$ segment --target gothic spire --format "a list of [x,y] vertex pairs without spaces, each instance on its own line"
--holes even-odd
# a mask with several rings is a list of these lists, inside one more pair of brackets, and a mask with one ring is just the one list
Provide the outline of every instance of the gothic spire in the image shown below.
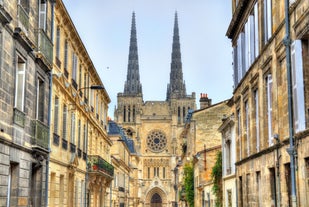
[[139,67],[138,58],[137,37],[136,33],[135,12],[132,13],[131,33],[130,40],[129,55],[128,59],[127,76],[124,87],[124,94],[127,95],[138,95],[138,94],[142,95],[142,86],[140,82]]
[[186,87],[184,82],[183,79],[182,65],[181,58],[180,44],[179,35],[178,20],[177,11],[175,14],[174,27],[173,42],[172,46],[171,63],[170,82],[167,87],[167,100],[171,99],[172,98],[182,98],[186,97]]

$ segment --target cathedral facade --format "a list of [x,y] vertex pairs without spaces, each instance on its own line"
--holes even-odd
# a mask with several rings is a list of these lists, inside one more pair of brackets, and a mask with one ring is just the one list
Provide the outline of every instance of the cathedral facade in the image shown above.
[[142,85],[140,81],[137,40],[135,18],[135,12],[132,16],[131,32],[127,73],[123,94],[118,92],[117,99],[117,106],[114,113],[115,120],[125,131],[127,136],[133,139],[134,141],[139,162],[135,163],[138,166],[133,166],[139,171],[129,181],[134,182],[139,202],[133,206],[172,206],[178,198],[177,192],[178,178],[177,172],[173,169],[179,164],[179,156],[182,150],[182,139],[180,135],[183,129],[188,111],[196,109],[195,94],[187,95],[186,90],[186,86],[183,77],[177,13],[175,15],[171,60],[170,81],[167,85],[166,101],[143,101]]

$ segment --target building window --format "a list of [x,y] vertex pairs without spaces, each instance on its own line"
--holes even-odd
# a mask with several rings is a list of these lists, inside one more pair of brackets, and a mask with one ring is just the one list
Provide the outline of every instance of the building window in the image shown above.
[[136,120],[136,112],[135,105],[133,105],[133,122],[137,121]]
[[255,89],[253,93],[254,107],[255,124],[255,128],[256,144],[256,151],[259,152],[260,150],[260,142],[259,125],[259,106],[258,93],[258,89]]
[[78,62],[77,57],[77,56],[73,51],[72,56],[72,78],[74,81],[76,85],[77,82],[77,60]]
[[59,205],[61,206],[65,204],[64,201],[64,175],[60,175],[59,188]]
[[254,6],[254,47],[255,53],[254,57],[256,58],[259,54],[259,19],[258,6],[258,2],[256,2]]
[[17,59],[16,80],[16,84],[15,82],[16,87],[15,94],[15,107],[21,111],[24,111],[24,107],[25,91],[25,74],[26,64],[19,56]]
[[131,122],[131,112],[130,114],[131,109],[129,105],[128,108],[128,122]]
[[257,203],[258,201],[257,207],[261,207],[261,201],[262,197],[261,192],[261,176],[260,171],[257,171],[256,174],[256,184],[257,192],[256,190],[257,194]]
[[239,179],[239,199],[240,203],[239,201],[239,207],[244,207],[245,206],[244,203],[243,188],[242,176],[240,176]]
[[277,194],[276,185],[276,177],[275,168],[269,168],[269,172],[270,186],[270,190],[271,202],[275,205],[273,206],[277,206],[277,199],[276,192]]
[[78,123],[78,149],[80,149],[81,145],[81,121],[79,118]]
[[86,152],[87,152],[87,127],[85,123],[83,126],[83,134],[84,132],[83,136],[84,140],[83,141],[83,151]]
[[79,72],[79,88],[82,88],[82,66],[80,63]]
[[178,107],[178,123],[182,122],[181,121],[181,114],[180,107]]
[[15,204],[17,203],[18,195],[18,164],[12,163],[10,163],[9,168],[8,182],[7,199],[7,203],[6,207],[9,207],[15,203]]
[[67,140],[67,106],[65,105],[63,106],[62,121],[62,139]]
[[268,74],[265,79],[266,84],[266,97],[267,115],[267,120],[268,136],[268,140],[269,146],[273,145],[272,132],[272,83],[273,85],[272,79],[272,75],[270,74]]
[[226,173],[227,175],[231,174],[231,139],[228,137],[226,137],[225,146],[225,154],[226,158],[225,156],[226,162]]
[[150,179],[150,167],[148,167],[147,170],[147,178]]
[[163,178],[165,179],[166,178],[165,171],[165,167],[163,167]]
[[[64,67],[65,73],[68,73],[68,70],[67,72],[68,68],[68,42],[69,41],[65,40],[64,47]],[[68,78],[68,75],[65,76]]]
[[58,134],[58,130],[59,124],[58,125],[59,115],[58,117],[59,109],[59,99],[56,95],[55,97],[54,104],[54,133],[57,134]]
[[37,81],[37,89],[36,94],[37,92],[36,109],[36,119],[42,121],[40,122],[44,122],[44,108],[45,104],[44,100],[44,89],[45,89],[44,85],[44,81],[40,78],[38,78]]
[[237,131],[239,146],[239,159],[242,159],[242,151],[241,153],[242,149],[242,145],[241,132],[242,134],[241,129],[241,114],[240,109],[237,109]]
[[74,144],[75,144],[75,114],[73,113],[71,113],[71,143]]
[[61,27],[57,26],[56,33],[56,57],[59,61],[60,57],[60,35],[61,37],[60,32],[60,28]]
[[[301,40],[297,40],[292,43],[291,48],[291,63],[292,77],[293,99],[293,108],[294,124],[294,128],[296,133],[300,131],[305,129],[305,121],[304,90],[303,71],[302,50],[302,44]],[[307,47],[308,49],[308,44]]]
[[264,37],[264,43],[266,44],[271,37],[272,35],[272,0],[262,0],[264,1],[263,8],[263,27],[264,33],[263,31]]
[[46,31],[46,27],[47,15],[47,1],[45,0],[40,0],[39,3],[39,28],[44,30],[45,31]]
[[41,177],[42,172],[42,168],[40,164],[41,163],[36,162],[34,163],[32,163],[31,176],[31,184],[30,195],[31,193],[30,200],[30,206],[41,206],[42,200],[41,202],[41,198],[42,184],[41,186],[42,180],[42,175]]
[[245,101],[244,106],[245,104],[245,119],[246,135],[246,140],[247,156],[251,155],[250,154],[250,127],[249,106],[248,101]]

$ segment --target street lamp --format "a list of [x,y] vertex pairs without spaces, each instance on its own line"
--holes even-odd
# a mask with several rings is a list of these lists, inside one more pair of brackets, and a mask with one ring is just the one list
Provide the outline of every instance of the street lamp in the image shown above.
[[175,197],[174,207],[177,207],[178,206],[177,199],[177,192],[178,188],[177,183],[177,179],[178,169],[178,165],[173,169],[174,175],[174,183]]

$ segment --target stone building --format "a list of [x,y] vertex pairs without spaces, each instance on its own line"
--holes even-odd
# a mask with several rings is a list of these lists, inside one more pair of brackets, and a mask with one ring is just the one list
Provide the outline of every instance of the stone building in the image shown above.
[[[192,111],[188,114],[185,126],[181,134],[183,153],[182,151],[180,173],[183,171],[183,167],[188,163],[193,163],[194,173],[194,207],[211,206],[213,207],[216,199],[212,192],[212,188],[213,184],[211,176],[212,169],[216,161],[217,154],[221,149],[221,135],[218,130],[222,123],[222,119],[230,114],[231,110],[228,104],[228,100],[215,104],[211,105],[211,100],[205,94],[201,94],[200,101],[200,105],[201,109]],[[183,181],[184,177],[180,177],[180,189],[182,189]],[[180,206],[186,206],[183,201]],[[184,201],[184,198],[180,199]]]
[[52,25],[52,11],[54,7],[54,1],[36,1],[20,0],[16,1],[2,0],[0,4],[0,101],[1,108],[0,113],[0,206],[44,206],[46,203],[47,188],[46,177],[48,168],[49,138],[48,139],[49,128],[50,92],[52,61],[52,42],[51,42],[53,30]]
[[236,138],[236,170],[238,206],[309,206],[309,168],[308,105],[308,87],[309,57],[308,53],[309,39],[309,0],[299,0],[287,1],[288,6],[285,1],[263,0],[238,1],[232,0],[233,15],[226,34],[231,40],[234,53],[234,90],[233,94]]
[[60,0],[56,2],[54,17],[54,44],[52,98],[52,103],[50,132],[50,144],[51,148],[49,170],[49,189],[48,194],[49,200],[49,206],[103,206],[107,199],[106,193],[113,178],[113,167],[111,163],[110,150],[112,143],[107,134],[107,112],[110,99],[81,39],[62,1]]
[[[235,129],[234,118],[235,120],[234,114],[230,114],[222,119],[222,123],[218,130],[221,132],[222,138],[222,180],[223,206],[228,207],[236,207],[237,205],[236,172],[235,164],[236,160],[236,156]],[[232,99],[228,102],[228,106],[232,107],[233,102]],[[230,109],[232,112],[232,108]]]
[[134,158],[135,162],[139,164],[137,166],[138,172],[134,178],[137,183],[131,192],[135,192],[139,197],[139,206],[149,206],[153,205],[162,206],[170,206],[175,202],[174,179],[172,170],[176,165],[177,156],[181,151],[181,140],[179,140],[179,136],[183,128],[186,114],[191,109],[195,109],[195,92],[190,95],[186,95],[186,87],[183,78],[177,13],[175,15],[172,56],[170,76],[170,82],[167,86],[167,93],[165,101],[143,101],[142,85],[140,81],[138,58],[137,40],[135,18],[135,12],[132,17],[131,33],[127,77],[124,86],[124,92],[117,95],[118,102],[114,117],[116,122],[125,130],[127,136],[133,139],[136,146],[136,152],[139,157]]
[[115,168],[114,171],[114,178],[113,183],[111,188],[112,192],[110,196],[111,199],[108,205],[113,206],[117,206],[121,207],[128,206],[137,206],[136,197],[137,199],[137,194],[134,192],[136,183],[134,183],[135,172],[138,170],[131,159],[136,153],[133,140],[127,137],[124,132],[122,128],[117,125],[114,121],[109,121],[108,134],[113,144],[111,148],[111,153],[112,163]]

